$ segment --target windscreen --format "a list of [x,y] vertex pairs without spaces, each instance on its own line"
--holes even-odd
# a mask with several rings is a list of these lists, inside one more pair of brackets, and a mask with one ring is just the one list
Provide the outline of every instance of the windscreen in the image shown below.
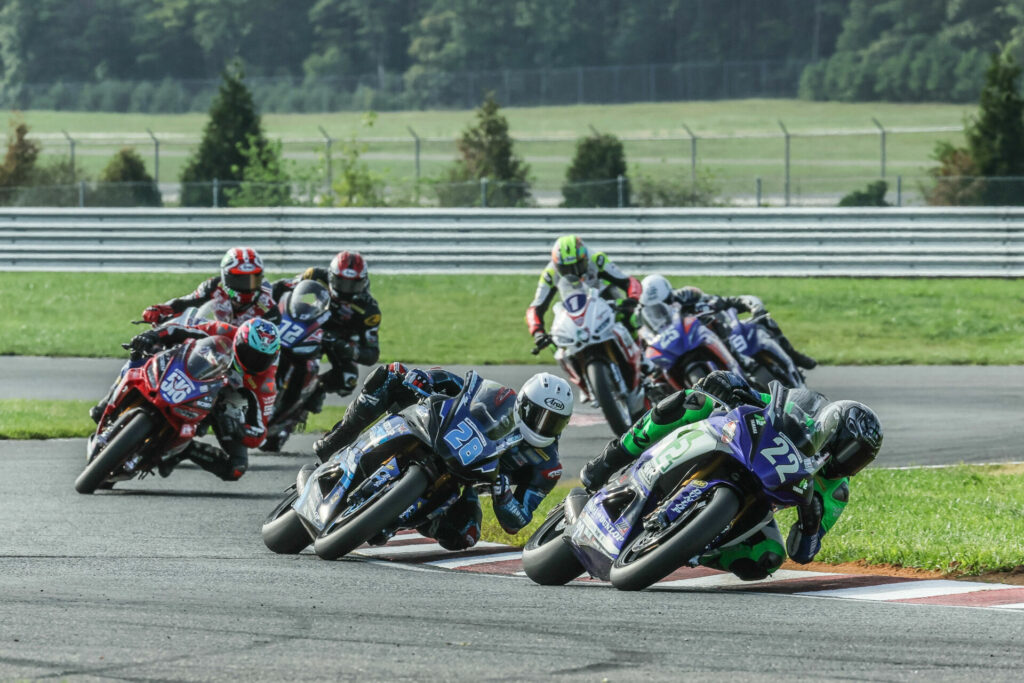
[[211,336],[196,341],[189,353],[186,363],[186,370],[193,379],[200,381],[209,381],[225,375],[230,367],[232,360],[232,350],[230,341],[225,336]]
[[672,324],[674,311],[671,306],[663,302],[653,303],[642,307],[640,315],[642,323],[655,333],[658,333]]
[[498,383],[490,380],[484,380],[480,388],[472,399],[470,406],[470,413],[476,423],[487,438],[493,441],[500,439],[508,434],[514,426],[514,408],[516,395],[513,390]]
[[310,280],[304,280],[297,285],[289,295],[288,312],[291,319],[306,322],[313,321],[327,311],[330,299],[326,288],[318,282]]
[[812,457],[826,444],[839,424],[838,413],[833,410],[828,410],[828,403],[823,395],[807,389],[783,389],[773,393],[777,398],[781,429],[805,456]]

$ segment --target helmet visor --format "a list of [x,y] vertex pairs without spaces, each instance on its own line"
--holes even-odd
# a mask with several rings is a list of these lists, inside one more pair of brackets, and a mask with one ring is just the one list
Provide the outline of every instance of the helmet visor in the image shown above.
[[561,275],[567,277],[576,277],[581,278],[586,274],[588,266],[587,260],[583,259],[578,259],[572,263],[555,263],[556,271]]
[[360,278],[347,278],[331,273],[329,276],[329,282],[331,291],[335,296],[342,295],[351,295],[361,292],[365,286],[365,281]]
[[262,273],[234,273],[228,272],[223,275],[223,284],[225,288],[241,293],[250,293],[258,291],[261,287],[263,278]]
[[236,358],[243,371],[249,374],[257,374],[266,370],[277,360],[277,353],[268,354],[259,351],[247,344],[240,344],[235,347],[235,352]]
[[543,437],[558,437],[569,423],[570,416],[562,414],[528,400],[523,400],[520,409],[520,417],[523,423],[534,432]]

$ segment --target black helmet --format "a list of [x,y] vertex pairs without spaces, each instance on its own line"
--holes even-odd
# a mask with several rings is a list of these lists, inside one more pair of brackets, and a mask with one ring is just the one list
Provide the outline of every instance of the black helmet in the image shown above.
[[831,479],[853,476],[874,460],[880,449],[883,439],[883,431],[877,415],[866,405],[857,401],[843,400],[829,405],[825,410],[838,412],[839,421],[829,445],[831,456],[822,471],[824,476]]

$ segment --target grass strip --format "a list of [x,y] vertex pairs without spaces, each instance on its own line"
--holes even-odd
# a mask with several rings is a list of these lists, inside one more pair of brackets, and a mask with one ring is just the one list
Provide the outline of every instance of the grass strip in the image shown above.
[[[672,277],[673,285],[693,284],[715,294],[754,294],[760,296],[795,345],[827,364],[1024,364],[1024,304],[1017,281],[1001,279],[912,279]],[[552,363],[550,352],[533,357],[524,317],[538,278],[531,275],[372,275],[373,291],[383,310],[381,333],[382,361],[400,360],[412,363],[449,364]],[[7,273],[0,273],[0,297],[7,302],[0,355],[36,355],[105,357],[125,355],[119,344],[143,329],[129,324],[148,305],[191,292],[203,274],[74,273]],[[538,254],[538,272],[543,264],[544,254]]]
[[[905,470],[867,469],[851,482],[851,501],[839,522],[824,539],[817,561],[832,564],[858,561],[940,572],[953,576],[970,576],[991,572],[1010,571],[1024,564],[1024,509],[1019,502],[1024,499],[1024,469],[1019,466],[979,466],[959,465],[955,467]],[[545,499],[530,526],[515,536],[506,535],[497,523],[489,503],[484,499],[483,539],[521,546],[543,520],[548,510],[564,498],[571,487],[561,484]],[[793,509],[779,512],[777,520],[784,537],[797,517]]]
[[[43,400],[9,399],[0,401],[0,440],[14,440],[88,437],[95,431],[95,425],[87,413],[95,402],[78,400]],[[323,412],[309,417],[305,431],[312,432],[323,432],[329,430],[344,414],[345,406],[325,406]]]

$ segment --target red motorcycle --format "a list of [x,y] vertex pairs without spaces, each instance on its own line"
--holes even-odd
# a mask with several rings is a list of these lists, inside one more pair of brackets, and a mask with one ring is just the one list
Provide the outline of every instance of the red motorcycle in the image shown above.
[[98,423],[96,431],[87,441],[87,466],[75,481],[75,490],[82,494],[92,493],[98,488],[112,488],[115,482],[148,475],[166,458],[180,453],[196,435],[200,424],[213,409],[218,393],[226,384],[233,357],[231,341],[224,336],[212,336],[186,342],[153,355],[140,366],[127,369],[121,378]]

